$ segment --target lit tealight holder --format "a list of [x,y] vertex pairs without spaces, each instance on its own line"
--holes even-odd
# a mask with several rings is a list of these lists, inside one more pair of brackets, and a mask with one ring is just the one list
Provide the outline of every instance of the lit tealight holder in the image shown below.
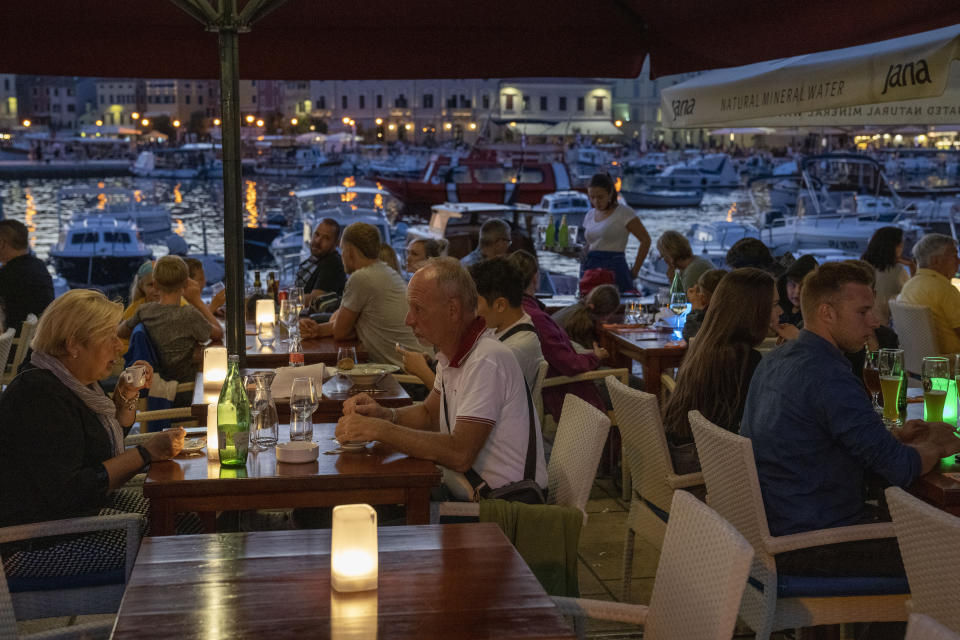
[[331,584],[334,590],[341,592],[352,592],[376,589],[378,585],[378,552],[376,511],[368,504],[337,505],[333,511],[331,553]]
[[203,384],[205,389],[216,389],[218,393],[225,379],[227,370],[227,351],[226,347],[220,346],[211,346],[204,349],[203,362]]
[[208,460],[219,461],[218,440],[217,409],[217,402],[213,402],[208,405],[206,432],[207,436],[206,438],[207,456]]
[[258,326],[262,323],[268,323],[272,324],[276,322],[276,318],[274,301],[271,299],[261,299],[256,301],[255,315],[256,319],[256,326]]

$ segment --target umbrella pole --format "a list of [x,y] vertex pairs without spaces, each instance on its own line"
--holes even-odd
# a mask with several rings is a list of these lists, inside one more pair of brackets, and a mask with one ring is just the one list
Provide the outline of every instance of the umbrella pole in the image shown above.
[[240,151],[239,74],[238,33],[236,29],[222,28],[218,31],[219,39],[221,112],[222,126],[225,282],[226,288],[226,343],[229,354],[239,354],[241,367],[245,366],[246,338],[245,334],[244,301],[245,284],[241,205],[242,169]]

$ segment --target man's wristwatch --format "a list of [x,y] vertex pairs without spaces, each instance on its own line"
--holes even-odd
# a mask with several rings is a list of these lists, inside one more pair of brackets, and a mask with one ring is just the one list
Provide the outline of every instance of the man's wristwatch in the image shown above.
[[149,466],[152,462],[152,457],[148,450],[145,446],[137,444],[136,448],[140,455],[143,461],[143,467]]

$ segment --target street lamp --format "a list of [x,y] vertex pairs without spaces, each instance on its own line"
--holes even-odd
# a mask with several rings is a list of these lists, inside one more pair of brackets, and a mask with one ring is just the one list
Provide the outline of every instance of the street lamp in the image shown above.
[[145,127],[148,126],[149,126],[150,122],[149,119],[145,118],[144,117],[141,121],[141,125]]
[[622,127],[623,123],[623,121],[618,119],[614,123],[615,126],[619,128]]
[[219,126],[221,125],[221,121],[219,118],[215,118],[213,121],[214,126]]
[[173,127],[178,128],[180,127],[181,123],[179,119],[175,119],[172,123]]
[[245,118],[245,119],[248,124],[252,124],[254,122],[255,118],[253,115],[247,115]]
[[379,126],[383,124],[383,119],[381,118],[376,118],[375,123]]
[[22,126],[26,128],[29,128],[31,125],[32,124],[30,120],[28,119],[24,119],[22,122]]
[[290,122],[292,126],[297,126],[298,124],[298,119],[296,118],[291,118]]
[[261,119],[258,119],[256,122],[257,127],[264,127],[265,122]]
[[132,112],[131,115],[132,120],[137,120],[141,117],[140,116],[139,112]]
[[104,126],[103,125],[103,121],[99,119],[95,121],[95,125],[98,127]]

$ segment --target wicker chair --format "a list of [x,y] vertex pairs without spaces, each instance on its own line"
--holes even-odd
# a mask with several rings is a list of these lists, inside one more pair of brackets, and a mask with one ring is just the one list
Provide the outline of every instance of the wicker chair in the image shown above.
[[117,611],[139,549],[142,517],[134,514],[118,514],[64,519],[0,528],[0,544],[49,536],[72,535],[98,531],[119,529],[125,531],[125,566],[123,571],[47,578],[9,578],[4,581],[5,590],[8,586],[17,619],[45,618],[62,616],[113,613]]
[[658,548],[662,546],[669,514],[664,508],[671,503],[675,490],[704,484],[701,473],[678,475],[674,472],[655,396],[629,387],[614,379],[608,379],[607,383],[622,438],[623,456],[630,469],[632,489],[623,558],[622,600],[628,600],[630,593],[635,535],[639,533],[645,541]]
[[111,636],[113,621],[105,622],[94,622],[48,630],[30,634],[18,634],[17,622],[4,571],[0,562],[0,640],[71,640],[105,640]]
[[[548,494],[547,503],[579,509],[583,514],[585,524],[587,520],[586,505],[610,426],[608,417],[588,403],[570,393],[564,399],[561,418],[548,467]],[[455,517],[479,517],[478,503],[466,502],[445,502],[440,504],[439,515]]]
[[14,357],[10,363],[5,368],[2,380],[3,385],[9,384],[18,373],[18,369],[25,358],[29,348],[29,344],[37,327],[38,319],[34,314],[29,314],[22,325],[19,336],[14,339],[10,348],[14,350]]
[[960,636],[947,627],[930,617],[922,614],[910,614],[907,630],[904,640],[960,640]]
[[954,551],[960,540],[960,518],[943,511],[916,498],[899,488],[891,487],[886,490],[886,495],[911,591],[911,612],[931,616],[956,632],[960,632],[960,607],[957,602],[960,591],[960,558]]
[[646,640],[677,638],[688,640],[727,640],[732,636],[741,599],[754,553],[746,539],[714,511],[687,492],[676,491],[670,506],[672,516],[668,525],[649,606],[574,598],[553,598],[563,614],[574,616],[578,637],[585,637],[581,618],[586,617],[645,625],[643,636]]
[[811,547],[854,541],[895,537],[892,522],[839,527],[782,536],[772,536],[769,531],[751,441],[712,424],[697,411],[690,411],[689,418],[700,458],[710,504],[748,539],[756,551],[750,579],[741,607],[741,616],[761,640],[767,639],[772,631],[800,627],[857,622],[905,621],[907,617],[906,602],[909,594],[906,581],[898,578],[831,577],[819,578],[778,575],[774,558],[775,554]]
[[904,303],[897,300],[891,300],[889,304],[893,324],[896,329],[901,347],[904,351],[904,364],[908,374],[908,383],[918,387],[922,370],[922,361],[924,356],[939,355],[940,351],[937,340],[935,327],[930,309],[925,306]]
[[6,367],[6,363],[9,357],[10,352],[15,340],[16,332],[14,328],[10,327],[0,337],[0,360]]

